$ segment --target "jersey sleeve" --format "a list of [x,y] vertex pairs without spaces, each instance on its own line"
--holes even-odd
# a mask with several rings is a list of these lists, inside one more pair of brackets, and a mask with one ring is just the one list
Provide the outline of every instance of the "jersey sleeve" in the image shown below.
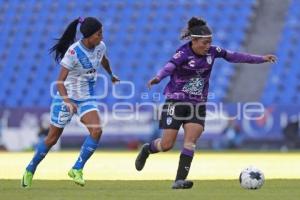
[[65,54],[63,58],[60,63],[62,66],[70,70],[71,70],[75,67],[76,61],[75,63],[76,59],[76,53],[74,49],[70,48],[69,48]]
[[103,49],[104,54],[106,54],[106,49],[107,49],[105,44],[102,40],[101,43],[101,45]]
[[160,80],[161,80],[167,76],[171,75],[175,69],[177,67],[172,63],[168,62],[157,74],[156,77]]
[[174,64],[177,67],[181,65],[186,61],[187,61],[187,57],[185,52],[182,50],[178,50],[169,61],[169,62]]
[[104,56],[107,57],[106,49],[107,50],[105,43],[102,41],[101,41],[100,45],[103,56],[101,57],[101,61]]
[[216,58],[226,58],[227,52],[227,50],[217,46],[214,46],[212,47]]
[[214,51],[215,55],[216,58],[220,57],[224,59],[229,62],[234,63],[243,63],[256,64],[263,63],[265,62],[263,58],[263,56],[246,53],[237,52],[233,52],[219,47],[214,47]]

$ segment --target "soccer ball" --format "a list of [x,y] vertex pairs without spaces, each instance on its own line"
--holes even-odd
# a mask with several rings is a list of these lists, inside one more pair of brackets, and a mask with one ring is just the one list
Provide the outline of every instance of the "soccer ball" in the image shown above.
[[252,166],[250,166],[241,171],[239,178],[240,186],[246,189],[257,189],[261,188],[264,183],[265,177],[264,179],[264,175],[262,171]]

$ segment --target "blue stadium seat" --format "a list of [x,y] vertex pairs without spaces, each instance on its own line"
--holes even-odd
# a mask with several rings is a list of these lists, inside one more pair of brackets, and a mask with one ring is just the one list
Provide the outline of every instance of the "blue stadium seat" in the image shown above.
[[299,91],[298,87],[300,70],[299,66],[300,60],[298,54],[300,50],[299,31],[299,23],[300,16],[299,14],[300,2],[296,0],[292,0],[290,5],[288,14],[286,17],[285,26],[282,32],[281,41],[279,42],[278,49],[276,55],[278,55],[278,63],[274,64],[271,68],[270,74],[266,84],[264,92],[262,96],[262,101],[267,104],[275,103],[282,104],[299,104],[299,99],[297,95]]
[[[49,92],[51,82],[56,80],[60,67],[55,64],[52,57],[48,53],[48,49],[54,44],[54,39],[59,37],[66,26],[70,21],[80,16],[94,16],[100,18],[104,26],[104,39],[108,48],[108,54],[111,61],[111,65],[116,74],[123,80],[130,80],[136,83],[136,95],[129,101],[136,102],[143,102],[139,94],[145,91],[145,84],[171,57],[182,42],[179,40],[180,32],[185,26],[186,21],[192,16],[203,16],[213,28],[215,43],[228,49],[239,50],[245,37],[246,30],[250,23],[250,19],[256,0],[243,1],[235,0],[213,0],[209,2],[196,0],[184,1],[153,1],[149,0],[141,1],[135,0],[113,1],[84,1],[78,0],[70,1],[64,0],[58,1],[46,0],[37,2],[33,0],[21,1],[13,0],[5,1],[6,5],[1,5],[4,13],[0,13],[0,27],[2,31],[0,35],[0,45],[0,54],[3,58],[0,73],[5,75],[0,81],[1,88],[0,101],[10,106],[22,106],[26,107],[37,106],[45,107],[49,106],[51,99]],[[235,71],[235,66],[224,61],[217,61],[211,76],[211,92],[215,93],[216,98],[212,101],[221,101],[225,98]],[[118,100],[114,99],[111,95],[101,100],[111,105]],[[288,27],[298,27],[298,19],[290,18]],[[154,87],[152,92],[162,92],[165,83]],[[273,68],[276,72],[271,74],[277,76],[281,71],[279,64]],[[293,38],[298,33],[292,30],[285,33]],[[283,48],[291,49],[292,43]],[[297,13],[298,9],[292,8],[293,13]],[[42,90],[48,91],[46,93],[38,94]],[[101,68],[100,73],[107,74]],[[298,72],[294,66],[291,70]],[[232,30],[232,23],[236,24]],[[14,91],[19,87],[21,91]],[[102,89],[100,84],[97,89]],[[15,80],[12,84],[10,80]],[[122,91],[126,93],[126,88]],[[6,91],[11,91],[7,95]]]

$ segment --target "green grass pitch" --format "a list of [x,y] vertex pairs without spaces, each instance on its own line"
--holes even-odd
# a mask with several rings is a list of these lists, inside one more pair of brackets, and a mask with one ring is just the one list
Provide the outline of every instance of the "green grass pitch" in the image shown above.
[[185,190],[174,190],[170,189],[172,181],[98,181],[88,180],[85,187],[76,186],[72,181],[57,181],[35,180],[32,188],[26,189],[20,188],[20,180],[0,180],[0,199],[7,200],[27,199],[34,200],[51,200],[68,199],[72,200],[95,199],[113,200],[120,199],[124,200],[145,199],[161,199],[165,200],[170,199],[174,200],[193,199],[218,200],[249,200],[299,200],[300,194],[300,179],[291,179],[287,180],[283,179],[274,179],[270,180],[266,180],[265,184],[260,190],[248,190],[241,188],[237,180],[211,180],[195,181],[193,189]]
[[[300,152],[295,152],[282,153],[278,152],[196,152],[191,171],[188,178],[194,181],[194,187],[189,190],[172,190],[171,187],[177,168],[179,152],[170,152],[151,156],[142,172],[137,172],[134,167],[134,162],[138,152],[118,152],[100,151],[96,152],[86,165],[84,172],[84,176],[86,180],[86,186],[82,187],[75,185],[66,174],[78,156],[78,151],[74,152],[50,152],[46,158],[40,165],[34,177],[32,189],[24,189],[20,187],[20,180],[25,168],[32,156],[34,152],[23,153],[15,152],[17,153],[0,152],[0,200],[41,200],[45,199],[58,200],[88,200],[92,199],[103,200],[132,200],[136,199],[141,200],[157,200],[161,199],[166,200],[191,200],[195,199],[212,200],[300,200]],[[248,165],[252,165],[256,166],[264,172],[265,178],[265,183],[261,189],[257,190],[248,190],[241,188],[238,181],[238,177],[241,170]]]

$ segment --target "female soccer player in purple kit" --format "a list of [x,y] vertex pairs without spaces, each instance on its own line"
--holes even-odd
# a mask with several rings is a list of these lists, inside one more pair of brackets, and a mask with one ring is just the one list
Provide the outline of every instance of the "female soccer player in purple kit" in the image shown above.
[[162,137],[152,141],[143,145],[140,152],[137,157],[135,162],[135,166],[138,171],[142,170],[149,155],[160,152],[165,152],[173,148],[179,129],[183,124],[184,134],[184,142],[180,157],[176,178],[172,186],[173,189],[185,189],[192,188],[193,182],[186,179],[189,171],[198,139],[204,130],[206,111],[205,103],[207,100],[209,84],[209,79],[215,58],[222,58],[233,63],[248,63],[255,64],[267,62],[275,62],[277,58],[273,55],[265,55],[263,56],[229,51],[222,48],[211,45],[212,41],[212,32],[203,19],[195,17],[192,17],[188,22],[188,27],[182,36],[182,39],[190,39],[190,41],[180,47],[166,65],[159,71],[155,77],[148,82],[148,87],[160,83],[161,80],[170,75],[170,80],[165,88],[164,93],[166,97],[166,103],[164,104],[159,126],[164,130]]

